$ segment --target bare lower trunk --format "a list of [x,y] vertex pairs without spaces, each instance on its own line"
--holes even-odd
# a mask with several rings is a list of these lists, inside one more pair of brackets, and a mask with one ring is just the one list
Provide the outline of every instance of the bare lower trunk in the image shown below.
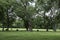
[[7,15],[7,27],[6,31],[9,31],[9,19]]
[[4,31],[4,22],[2,22],[3,26],[2,24],[2,31]]
[[28,21],[24,20],[24,25],[26,29],[27,32],[29,27],[28,25]]
[[48,31],[48,26],[46,29],[47,33]]
[[29,31],[32,31],[32,24],[30,19],[29,24]]
[[53,31],[56,32],[56,25],[54,23],[53,27]]
[[4,31],[4,27],[3,25],[2,31]]
[[30,25],[29,30],[30,31],[32,31],[32,27]]
[[26,31],[28,31],[28,28],[26,28]]
[[46,28],[47,33],[49,30],[48,31],[49,27],[49,23],[47,23]]

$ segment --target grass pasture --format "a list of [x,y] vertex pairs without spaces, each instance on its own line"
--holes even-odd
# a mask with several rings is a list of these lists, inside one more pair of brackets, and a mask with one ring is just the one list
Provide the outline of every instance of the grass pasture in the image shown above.
[[0,32],[0,40],[60,40],[60,32]]
[[[60,40],[60,30],[58,29],[57,28],[57,32],[53,32],[53,30],[51,29],[49,29],[49,32],[46,32],[46,29],[39,29],[38,28],[39,32],[37,32],[37,29],[33,29],[33,32],[27,32],[25,28],[21,29],[23,28],[14,28],[10,29],[12,28],[8,29],[11,30],[7,32],[7,31],[2,32],[2,30],[1,32],[2,28],[0,28],[0,40]],[[16,29],[19,29],[19,31],[16,31]],[[5,27],[4,31],[6,29]]]

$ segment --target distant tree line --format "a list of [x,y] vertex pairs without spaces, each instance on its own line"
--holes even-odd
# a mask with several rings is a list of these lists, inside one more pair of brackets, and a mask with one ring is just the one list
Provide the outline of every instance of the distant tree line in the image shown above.
[[60,0],[0,0],[0,26],[2,27],[2,31],[4,31],[4,28],[8,28],[5,30],[9,31],[9,28],[26,28],[27,31],[32,31],[33,28],[42,29],[40,28],[46,29],[47,32],[49,28],[50,29],[53,29],[53,31],[57,31],[55,30],[60,27],[57,26],[60,25],[60,7],[59,3],[60,5]]

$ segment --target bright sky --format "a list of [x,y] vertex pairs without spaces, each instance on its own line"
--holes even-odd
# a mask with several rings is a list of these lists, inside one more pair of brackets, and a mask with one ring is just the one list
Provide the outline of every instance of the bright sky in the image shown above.
[[35,6],[35,2],[31,2],[33,3],[29,2],[30,6],[36,7]]

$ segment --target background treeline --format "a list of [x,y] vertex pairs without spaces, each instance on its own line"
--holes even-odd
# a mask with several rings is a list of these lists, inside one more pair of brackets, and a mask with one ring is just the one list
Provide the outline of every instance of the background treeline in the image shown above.
[[27,31],[32,31],[33,28],[40,29],[46,29],[47,32],[49,28],[50,29],[53,29],[55,32],[58,27],[59,30],[60,26],[60,0],[0,0],[0,26],[2,29],[3,32],[5,27],[6,28],[8,28],[5,30],[9,31],[9,28],[26,28]]

